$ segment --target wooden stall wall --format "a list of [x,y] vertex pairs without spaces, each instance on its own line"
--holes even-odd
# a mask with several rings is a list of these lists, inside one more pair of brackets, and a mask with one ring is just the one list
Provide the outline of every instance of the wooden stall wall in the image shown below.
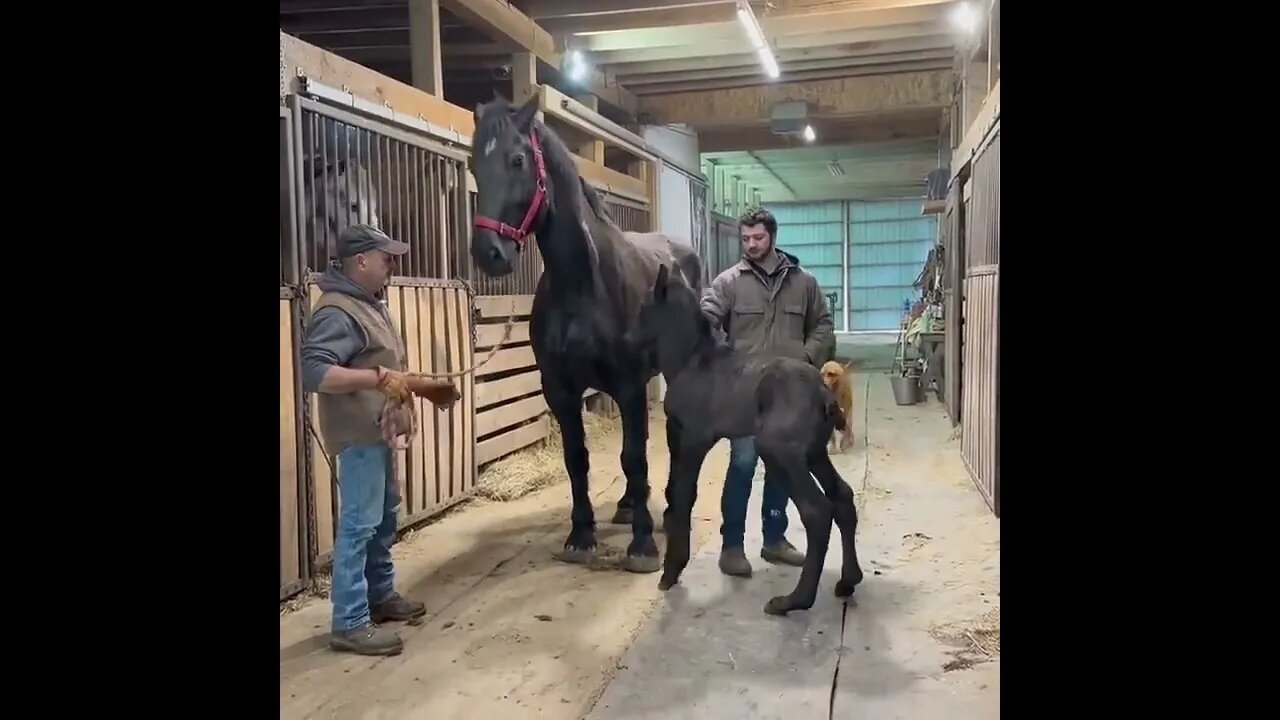
[[483,465],[545,438],[549,430],[547,406],[542,394],[541,379],[529,340],[529,317],[532,305],[532,295],[477,296],[478,317],[476,351],[477,362],[483,362],[502,340],[507,322],[511,317],[511,329],[508,341],[475,373],[476,399],[476,454],[478,464]]
[[[439,411],[426,400],[415,399],[420,428],[410,448],[396,453],[395,471],[401,495],[398,528],[405,528],[470,496],[475,488],[477,461],[476,383],[471,374],[453,379],[462,395],[449,410]],[[409,372],[453,373],[473,367],[472,317],[474,306],[465,286],[459,281],[395,277],[386,293],[388,311],[407,349]],[[331,471],[340,469],[338,459],[312,439],[313,469],[316,490],[318,557],[323,562],[329,560],[334,538],[334,519],[341,508]],[[314,284],[310,288],[312,307],[321,294]],[[311,408],[315,408],[316,397],[311,396]]]
[[302,590],[310,578],[306,471],[303,447],[304,430],[300,420],[302,416],[302,403],[298,369],[298,305],[296,292],[290,287],[281,287],[279,303],[279,369],[280,429],[279,486],[280,520],[279,526],[280,552],[280,598],[284,599]]
[[971,180],[972,186],[967,220],[968,230],[965,246],[967,256],[964,285],[963,365],[962,372],[964,377],[961,450],[966,466],[976,485],[997,516],[999,516],[999,446],[1000,424],[999,399],[999,347],[1000,147],[999,124],[997,120],[987,141],[974,157]]

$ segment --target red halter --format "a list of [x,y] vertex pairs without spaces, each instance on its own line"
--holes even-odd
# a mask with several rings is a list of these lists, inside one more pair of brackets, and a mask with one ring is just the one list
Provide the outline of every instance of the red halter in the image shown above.
[[531,128],[529,138],[534,158],[536,175],[536,187],[529,206],[520,226],[516,228],[494,219],[477,214],[473,220],[476,227],[492,230],[514,241],[518,249],[522,247],[532,225],[545,199],[547,174],[542,150],[535,132]]

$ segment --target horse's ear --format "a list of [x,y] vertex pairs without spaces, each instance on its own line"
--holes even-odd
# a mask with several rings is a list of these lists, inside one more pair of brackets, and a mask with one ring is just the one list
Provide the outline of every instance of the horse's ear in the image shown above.
[[515,124],[521,133],[526,133],[531,129],[533,120],[539,108],[540,91],[535,91],[525,103],[520,108],[515,117]]
[[654,298],[659,302],[665,301],[667,293],[668,279],[668,269],[666,265],[662,263],[660,266],[654,287]]

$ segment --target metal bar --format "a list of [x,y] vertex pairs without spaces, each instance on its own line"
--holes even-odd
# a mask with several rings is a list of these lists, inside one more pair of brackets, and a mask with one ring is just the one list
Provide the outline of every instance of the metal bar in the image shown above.
[[355,113],[308,98],[300,97],[303,109],[353,126],[360,127],[434,153],[444,155],[460,161],[467,161],[467,154],[460,150],[383,122],[365,118]]
[[[302,318],[304,313],[304,305],[307,301],[305,294],[300,293],[290,301],[292,346],[291,361],[293,369],[294,416],[297,420],[295,428],[295,462],[297,470],[297,512],[298,528],[305,530],[299,533],[299,565],[302,583],[309,582],[313,574],[310,561],[314,527],[309,528],[312,513],[310,507],[314,505],[313,483],[306,469],[309,441],[307,429],[309,420],[303,402],[304,393],[302,384],[300,350],[303,334]],[[306,502],[310,491],[311,503]]]
[[471,136],[463,134],[454,128],[446,128],[430,122],[421,116],[398,112],[388,103],[379,104],[371,102],[345,91],[331,87],[307,78],[297,78],[297,91],[345,109],[349,108],[404,127],[411,130],[429,135],[444,141],[468,147],[472,144]]

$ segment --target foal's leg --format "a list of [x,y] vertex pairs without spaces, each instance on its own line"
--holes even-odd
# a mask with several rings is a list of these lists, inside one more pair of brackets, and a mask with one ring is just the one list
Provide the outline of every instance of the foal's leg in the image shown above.
[[550,409],[561,430],[565,468],[569,476],[572,495],[572,527],[564,545],[564,553],[558,558],[571,563],[588,563],[593,559],[596,550],[595,523],[588,482],[589,464],[589,454],[585,444],[585,435],[582,417],[582,392],[560,383],[547,382],[548,375],[544,374],[543,390]]
[[825,450],[810,457],[810,469],[823,488],[831,504],[835,523],[840,531],[842,543],[842,569],[841,578],[836,585],[835,594],[840,597],[846,597],[853,594],[855,587],[863,580],[863,574],[856,554],[855,537],[858,520],[854,497],[850,487],[837,472]]
[[790,495],[797,508],[806,531],[807,539],[806,556],[798,583],[790,595],[773,597],[766,605],[764,611],[769,614],[784,615],[793,610],[807,610],[813,605],[831,534],[832,514],[830,503],[810,478],[807,466],[802,457],[790,452],[774,454],[772,447],[768,450],[761,446],[761,455],[766,465],[766,472],[774,472],[787,483]]
[[[620,404],[624,435],[620,461],[627,482],[624,500],[630,500],[633,504],[631,509],[633,538],[622,564],[623,568],[632,572],[647,573],[656,572],[660,565],[659,554],[653,538],[653,520],[647,504],[650,492],[648,476],[647,452],[648,411],[647,397],[641,392],[624,395],[624,402]],[[623,510],[619,503],[619,514]]]
[[666,490],[667,508],[664,513],[664,525],[667,537],[667,546],[659,588],[664,591],[675,585],[690,559],[691,511],[696,501],[698,477],[705,458],[714,442],[691,441],[682,431],[676,422],[668,420],[667,432],[670,455],[670,472]]

